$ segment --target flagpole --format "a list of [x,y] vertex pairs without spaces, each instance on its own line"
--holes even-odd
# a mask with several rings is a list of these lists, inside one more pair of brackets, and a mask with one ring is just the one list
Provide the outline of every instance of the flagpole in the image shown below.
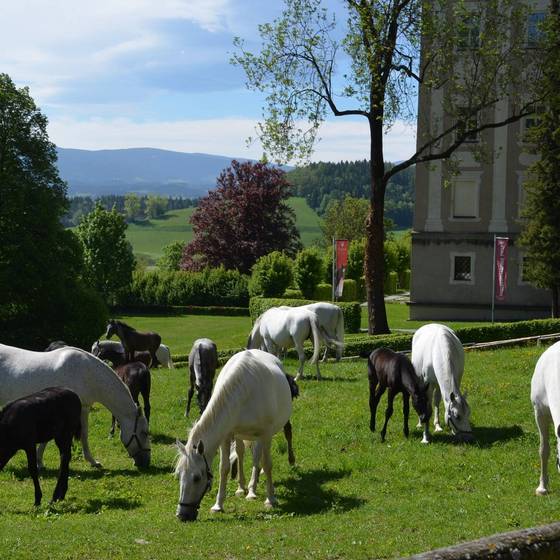
[[332,240],[332,252],[333,250],[332,257],[333,255],[332,262],[332,300],[334,303],[335,299],[335,291],[336,287],[335,286],[336,254],[336,246],[335,237],[333,237]]
[[495,293],[496,271],[496,235],[494,235],[493,255],[492,266],[492,299],[491,318],[491,322],[494,323],[495,301]]

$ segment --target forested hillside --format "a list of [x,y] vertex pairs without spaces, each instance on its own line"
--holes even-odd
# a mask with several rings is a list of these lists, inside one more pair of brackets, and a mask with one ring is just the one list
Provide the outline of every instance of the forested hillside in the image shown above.
[[[359,198],[369,198],[370,188],[370,181],[369,164],[367,160],[360,161],[333,163],[314,163],[288,172],[288,178],[294,187],[294,196],[300,196],[306,199],[310,207],[322,215],[332,199],[342,199],[346,194]],[[394,176],[388,186],[385,203],[385,217],[392,219],[398,228],[408,228],[412,226],[414,195],[415,168],[411,167]]]

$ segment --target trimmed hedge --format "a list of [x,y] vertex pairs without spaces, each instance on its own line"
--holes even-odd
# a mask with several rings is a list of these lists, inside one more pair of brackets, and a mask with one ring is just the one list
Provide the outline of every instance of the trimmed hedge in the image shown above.
[[332,296],[332,285],[328,283],[321,283],[316,286],[314,293],[314,299],[320,301],[329,301]]
[[[286,306],[295,307],[317,302],[311,300],[255,297],[250,299],[249,306],[250,315],[253,322],[263,313],[267,310],[273,307]],[[359,302],[339,302],[335,303],[340,307],[343,313],[345,330],[346,333],[355,333],[359,332],[361,323],[361,310]]]
[[110,308],[113,315],[170,315],[174,316],[183,315],[198,315],[221,316],[249,316],[249,311],[248,307],[217,306],[176,306],[154,305],[133,305],[129,306],[121,305]]

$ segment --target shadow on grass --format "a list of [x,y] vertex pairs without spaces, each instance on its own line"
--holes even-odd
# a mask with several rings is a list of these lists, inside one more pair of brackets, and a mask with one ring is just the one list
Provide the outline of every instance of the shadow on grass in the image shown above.
[[523,437],[524,433],[522,428],[518,425],[513,426],[491,427],[473,427],[474,442],[470,443],[462,442],[455,438],[452,433],[447,430],[443,433],[431,433],[433,443],[439,443],[461,445],[473,445],[482,448],[490,448],[497,443],[502,443]]
[[[117,469],[93,468],[86,470],[74,470],[70,465],[70,478],[93,480],[97,480],[103,478],[109,478],[119,476],[133,477],[146,476],[158,476],[162,474],[170,474],[172,471],[169,466],[162,467],[153,465],[147,468],[138,469],[134,468]],[[27,467],[13,467],[9,469],[17,480],[24,480],[30,478]],[[39,473],[39,479],[58,479],[58,468],[44,468]]]
[[284,488],[285,494],[281,501],[280,510],[298,515],[312,515],[328,511],[345,512],[361,507],[366,501],[357,497],[344,496],[332,488],[323,488],[323,484],[349,477],[352,471],[341,469],[336,470],[316,469],[315,470],[300,472],[294,471],[290,477],[276,482],[276,486]]
[[124,510],[126,511],[135,509],[142,505],[140,501],[135,499],[114,497],[116,498],[102,499],[88,499],[85,505],[81,508],[81,512],[89,514],[94,513],[98,513],[103,510]]
[[151,434],[150,438],[151,438],[152,443],[156,444],[160,444],[169,445],[175,444],[176,440],[176,437],[168,436],[170,435],[164,434],[159,433],[157,434]]
[[321,383],[325,382],[348,383],[355,383],[360,379],[357,377],[344,377],[344,373],[338,373],[334,376],[325,376],[324,373],[319,381],[315,375],[307,375],[303,378],[300,378],[297,382],[298,384],[303,381],[304,382],[316,382]]

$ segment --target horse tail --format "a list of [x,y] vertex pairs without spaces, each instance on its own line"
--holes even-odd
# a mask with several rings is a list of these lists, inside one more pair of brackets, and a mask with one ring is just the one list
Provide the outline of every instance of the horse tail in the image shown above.
[[337,349],[337,351],[344,348],[344,342],[339,342],[338,340],[331,337],[329,335],[325,328],[321,326],[320,328],[320,332],[322,336],[328,345],[333,346]]
[[198,344],[195,351],[193,367],[195,372],[195,380],[200,387],[203,372],[202,371],[201,345]]
[[312,357],[310,363],[315,364],[318,360],[320,352],[321,340],[321,334],[319,326],[317,317],[315,313],[310,316],[309,321],[313,338],[314,352]]
[[[262,315],[256,319],[248,338],[246,348],[249,349],[256,348],[260,347],[261,342],[260,329],[260,324]],[[258,334],[258,343],[256,340]]]

